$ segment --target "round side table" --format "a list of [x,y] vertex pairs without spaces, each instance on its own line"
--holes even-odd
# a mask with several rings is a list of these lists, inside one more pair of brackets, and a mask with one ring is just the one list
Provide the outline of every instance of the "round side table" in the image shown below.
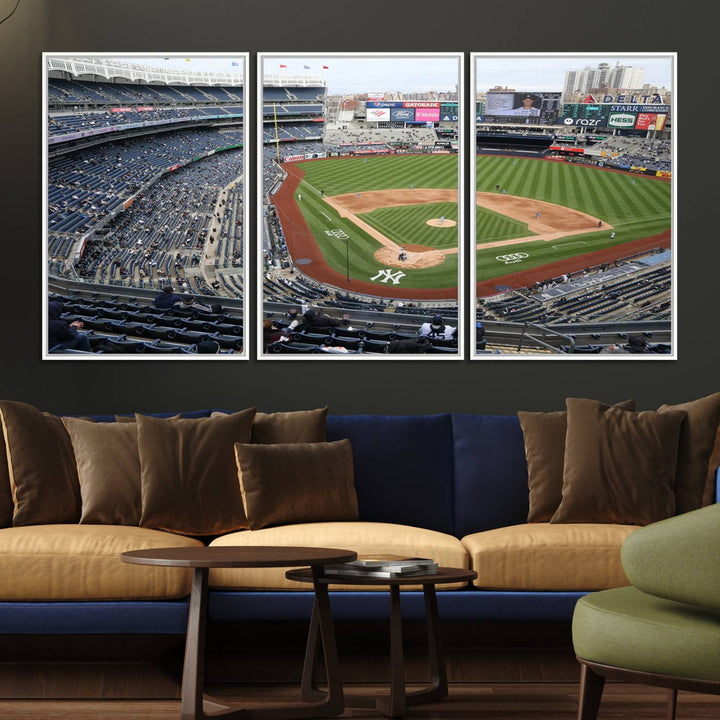
[[[299,569],[286,572],[287,579],[328,587],[329,584],[359,586],[390,586],[390,662],[391,671],[389,696],[377,698],[345,695],[345,704],[349,707],[373,707],[388,717],[404,717],[407,706],[433,701],[446,697],[448,692],[445,662],[441,643],[437,600],[435,588],[439,584],[471,581],[477,577],[477,572],[457,568],[439,567],[436,574],[388,578],[332,575],[318,578],[315,569]],[[409,693],[405,691],[400,588],[410,585],[423,587],[431,683],[425,688]],[[321,625],[321,609],[316,602],[313,610],[302,682],[303,699],[316,701],[327,694],[319,690],[315,681],[315,670],[320,648],[318,641]]]
[[[225,547],[165,548],[124,552],[121,557],[122,561],[134,564],[194,568],[189,612],[181,695],[181,720],[208,720],[219,717],[236,720],[286,720],[333,717],[342,713],[345,707],[333,624],[326,583],[321,582],[322,565],[347,562],[356,559],[356,553],[348,550],[323,548],[250,546],[244,547]],[[238,568],[289,567],[309,565],[307,582],[313,582],[315,593],[313,620],[316,647],[318,632],[321,638],[328,682],[328,691],[318,701],[256,709],[244,709],[236,704],[220,703],[203,697],[208,581],[209,568]]]

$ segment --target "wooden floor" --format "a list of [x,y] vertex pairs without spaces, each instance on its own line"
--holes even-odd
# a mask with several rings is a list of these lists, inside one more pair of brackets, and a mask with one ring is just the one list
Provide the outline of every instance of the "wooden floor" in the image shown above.
[[[409,708],[407,718],[422,720],[572,720],[576,718],[578,685],[569,683],[456,683],[451,685],[449,697],[441,702]],[[180,720],[180,701],[134,701],[126,700],[104,701],[84,701],[0,700],[0,719],[14,720]],[[639,720],[652,719],[665,720],[666,691],[642,686],[610,683],[606,686],[598,720],[618,719]],[[242,687],[242,693],[237,686],[214,688],[215,696],[241,701],[249,707],[272,701],[287,702],[297,700],[297,686],[254,685]],[[704,720],[720,717],[720,697],[687,693],[680,693],[677,720]],[[349,709],[340,717],[347,719],[383,718],[372,710]],[[372,693],[382,691],[382,686],[355,685],[345,688],[351,692]]]

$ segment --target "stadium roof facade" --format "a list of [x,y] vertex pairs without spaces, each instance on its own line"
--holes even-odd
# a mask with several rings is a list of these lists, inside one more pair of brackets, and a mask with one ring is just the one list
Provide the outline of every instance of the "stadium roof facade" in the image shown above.
[[266,75],[263,75],[263,85],[269,87],[327,87],[326,81],[321,75],[291,75],[287,74],[279,75]]
[[122,61],[116,58],[105,58],[95,57],[91,58],[47,57],[48,71],[51,77],[60,77],[51,73],[66,73],[76,79],[90,79],[86,76],[95,76],[91,79],[104,78],[109,81],[124,81],[133,83],[139,81],[149,84],[227,86],[243,86],[244,82],[242,69],[238,72],[200,72],[188,70],[176,70],[150,67]]

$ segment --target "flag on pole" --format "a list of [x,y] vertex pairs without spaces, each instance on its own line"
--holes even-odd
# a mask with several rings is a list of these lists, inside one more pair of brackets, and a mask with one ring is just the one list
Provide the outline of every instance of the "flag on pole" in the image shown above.
[[322,68],[325,69],[329,69],[329,66],[323,65]]
[[303,69],[310,69],[310,66],[306,65],[302,66],[305,68]]
[[287,65],[285,64],[280,64],[279,67],[282,68],[287,68]]
[[232,61],[231,64],[231,66],[239,66],[239,63]]
[[187,58],[185,58],[185,62],[191,62],[191,59]]

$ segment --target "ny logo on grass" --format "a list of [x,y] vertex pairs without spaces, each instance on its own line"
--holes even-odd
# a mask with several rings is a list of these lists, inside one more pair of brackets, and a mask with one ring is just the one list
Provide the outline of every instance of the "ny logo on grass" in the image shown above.
[[394,272],[392,269],[382,269],[384,270],[379,270],[377,274],[371,278],[371,282],[376,280],[387,284],[389,280],[396,285],[400,283],[400,279],[406,275],[403,271],[399,270]]

